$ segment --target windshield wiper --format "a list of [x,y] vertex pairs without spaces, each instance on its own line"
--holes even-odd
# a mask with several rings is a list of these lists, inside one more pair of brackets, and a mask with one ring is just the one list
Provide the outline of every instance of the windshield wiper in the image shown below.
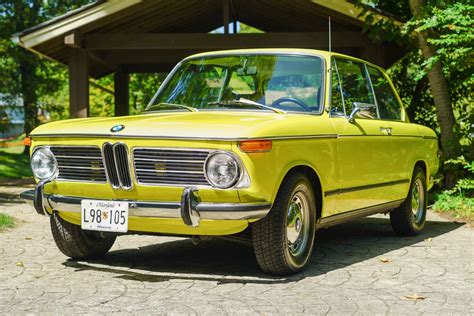
[[185,105],[180,104],[168,103],[161,103],[153,105],[152,105],[147,108],[146,111],[147,112],[151,112],[164,110],[168,110],[176,108],[183,109],[187,110],[191,112],[198,112],[198,109],[196,108]]
[[262,109],[267,109],[280,114],[285,114],[286,112],[285,111],[261,104],[254,101],[249,100],[245,99],[242,99],[238,100],[226,100],[214,102],[209,102],[208,105],[227,106],[242,107],[251,106]]

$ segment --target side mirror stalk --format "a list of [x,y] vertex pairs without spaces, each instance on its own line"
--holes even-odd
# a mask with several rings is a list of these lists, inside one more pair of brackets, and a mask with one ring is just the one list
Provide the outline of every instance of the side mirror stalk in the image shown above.
[[355,121],[355,117],[357,113],[361,111],[361,108],[360,108],[356,106],[357,107],[354,107],[348,118],[348,120],[350,123],[354,123]]

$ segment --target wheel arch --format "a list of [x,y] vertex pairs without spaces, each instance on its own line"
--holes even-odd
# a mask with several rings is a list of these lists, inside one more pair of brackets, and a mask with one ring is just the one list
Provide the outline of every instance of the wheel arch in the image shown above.
[[316,219],[320,219],[322,211],[323,203],[322,185],[317,171],[306,162],[295,162],[295,163],[288,165],[280,177],[276,191],[273,195],[273,201],[285,180],[289,175],[296,173],[301,173],[305,175],[311,183],[315,198],[316,204]]
[[[415,163],[414,168],[413,166],[413,171],[414,171],[416,167],[420,167],[423,171],[425,174],[425,180],[428,188],[430,182],[429,181],[429,171],[428,166],[425,160],[421,159],[418,159]],[[412,173],[413,175],[413,172]]]

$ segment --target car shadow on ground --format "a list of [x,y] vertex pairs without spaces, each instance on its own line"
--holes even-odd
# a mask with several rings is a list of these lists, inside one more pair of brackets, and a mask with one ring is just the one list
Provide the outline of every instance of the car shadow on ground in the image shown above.
[[421,234],[414,237],[400,237],[395,235],[392,230],[388,218],[368,218],[318,231],[313,255],[304,271],[295,275],[286,277],[273,277],[262,273],[257,264],[251,245],[216,238],[203,241],[195,246],[190,239],[175,240],[134,249],[125,249],[112,251],[99,260],[79,261],[68,260],[62,264],[80,271],[86,271],[90,270],[110,273],[112,277],[143,282],[162,282],[176,279],[214,281],[221,283],[247,283],[266,284],[294,282],[309,276],[316,276],[376,257],[382,257],[392,251],[414,246],[419,247],[429,247],[431,239],[462,227],[464,223],[452,222],[429,221]]

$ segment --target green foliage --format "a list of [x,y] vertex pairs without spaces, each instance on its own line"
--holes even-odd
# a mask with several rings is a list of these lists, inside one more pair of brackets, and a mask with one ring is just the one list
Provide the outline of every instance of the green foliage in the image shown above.
[[[429,69],[434,62],[441,61],[446,70],[453,70],[457,68],[462,71],[467,71],[472,70],[474,53],[474,33],[471,31],[474,24],[474,19],[473,14],[474,10],[474,6],[460,2],[457,2],[444,7],[428,6],[427,11],[423,18],[415,20],[411,20],[404,25],[404,34],[410,34],[414,32],[428,32],[430,36],[428,40],[436,49],[437,55],[433,58],[424,62],[425,69]],[[474,82],[474,75],[471,71],[468,75],[468,80],[465,85],[471,86]],[[420,78],[426,74],[424,71],[418,74]]]
[[455,159],[446,160],[445,164],[448,164],[460,166],[465,170],[464,175],[461,179],[459,179],[454,188],[450,190],[444,191],[445,193],[450,195],[469,196],[474,196],[474,161],[468,162],[463,155]]
[[167,73],[136,73],[130,75],[130,101],[131,105],[130,114],[138,114],[142,112],[148,104],[166,77]]
[[464,170],[464,174],[457,182],[454,188],[450,190],[446,190],[439,194],[435,198],[436,200],[433,206],[433,210],[440,212],[450,212],[457,218],[464,218],[471,221],[474,220],[474,161],[468,162],[463,155],[457,158],[448,160],[444,164],[459,166]]
[[15,222],[13,218],[5,214],[1,213],[0,214],[0,231],[6,228],[10,228],[15,226]]
[[0,179],[6,179],[21,178],[32,177],[32,174],[29,161],[29,157],[24,154],[18,154],[10,153],[4,150],[0,151]]
[[245,24],[241,22],[239,22],[239,29],[238,33],[242,34],[249,33],[264,33],[264,32],[256,28],[249,25]]
[[437,212],[447,213],[452,214],[456,218],[461,218],[466,219],[470,221],[474,221],[474,198],[470,197],[451,195],[452,194],[442,193],[437,195],[435,204],[433,206],[433,210]]
[[74,1],[66,0],[12,0],[0,2],[0,87],[0,93],[9,95],[13,98],[18,97],[22,98],[25,110],[25,132],[29,132],[39,123],[38,110],[42,97],[50,95],[52,91],[56,91],[60,85],[63,69],[55,63],[49,61],[29,52],[15,44],[11,40],[11,36],[15,33],[37,25],[45,21],[91,2],[91,0],[78,0]]

